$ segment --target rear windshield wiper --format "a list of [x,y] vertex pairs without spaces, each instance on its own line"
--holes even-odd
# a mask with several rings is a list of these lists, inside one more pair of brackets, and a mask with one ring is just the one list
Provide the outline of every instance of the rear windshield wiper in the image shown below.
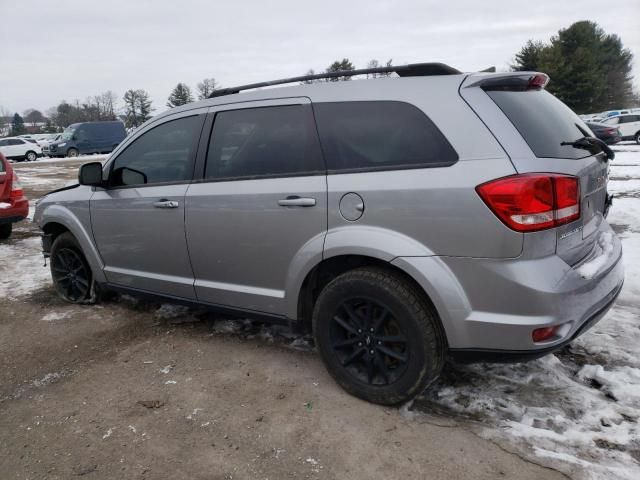
[[564,141],[559,144],[562,146],[570,146],[577,148],[588,150],[593,154],[604,152],[608,160],[612,160],[615,158],[615,154],[607,144],[603,141],[597,138],[589,136],[585,136],[574,141],[568,142],[569,141]]

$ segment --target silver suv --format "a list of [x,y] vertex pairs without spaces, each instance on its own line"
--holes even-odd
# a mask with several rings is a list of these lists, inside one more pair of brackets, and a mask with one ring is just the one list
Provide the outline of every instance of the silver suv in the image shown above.
[[156,295],[174,301],[204,305],[239,316],[289,324],[312,331],[319,351],[330,373],[348,392],[375,403],[398,404],[418,394],[436,379],[447,356],[466,360],[535,358],[557,349],[583,333],[609,310],[623,283],[621,245],[604,218],[612,199],[607,195],[608,163],[613,154],[570,109],[544,89],[549,77],[539,73],[463,73],[442,64],[421,64],[332,74],[336,76],[393,71],[400,77],[310,84],[255,90],[259,87],[331,77],[317,75],[220,90],[209,99],[170,110],[150,120],[119,145],[106,162],[82,165],[78,185],[48,194],[37,205],[35,220],[43,230],[43,246],[57,291],[68,302],[91,302],[104,289]]

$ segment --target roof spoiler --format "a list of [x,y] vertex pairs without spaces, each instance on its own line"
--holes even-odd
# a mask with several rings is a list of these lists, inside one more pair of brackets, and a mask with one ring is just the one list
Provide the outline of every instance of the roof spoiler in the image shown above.
[[550,79],[548,75],[538,72],[510,72],[501,74],[482,76],[463,88],[479,87],[485,90],[524,91],[529,90],[540,90],[545,88]]

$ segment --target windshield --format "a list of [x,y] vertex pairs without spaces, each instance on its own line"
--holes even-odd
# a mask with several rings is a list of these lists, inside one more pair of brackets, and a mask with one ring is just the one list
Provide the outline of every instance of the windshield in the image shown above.
[[530,90],[525,92],[517,91],[490,91],[486,92],[510,120],[522,136],[536,156],[542,158],[563,158],[578,159],[592,155],[588,151],[569,145],[560,145],[564,142],[573,142],[585,136],[592,136],[589,128],[572,110],[550,93],[544,90]]
[[68,128],[64,130],[60,137],[61,142],[62,141],[66,141],[71,140],[72,137],[76,129]]

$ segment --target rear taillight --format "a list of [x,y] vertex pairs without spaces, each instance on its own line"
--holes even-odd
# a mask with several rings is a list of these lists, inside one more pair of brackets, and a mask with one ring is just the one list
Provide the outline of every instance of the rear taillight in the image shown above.
[[14,199],[18,199],[23,197],[24,196],[24,192],[17,176],[14,171],[12,181],[12,188],[10,194],[10,198]]
[[609,128],[604,130],[605,134],[612,135],[616,135],[618,134],[618,130],[615,128]]
[[543,230],[565,224],[580,218],[580,200],[579,181],[578,177],[556,174],[534,173],[510,176],[485,183],[476,187],[476,191],[487,205],[502,222],[515,231],[528,232]]
[[545,88],[545,87],[549,81],[549,77],[544,74],[536,74],[529,79],[528,89],[532,90],[536,90]]

